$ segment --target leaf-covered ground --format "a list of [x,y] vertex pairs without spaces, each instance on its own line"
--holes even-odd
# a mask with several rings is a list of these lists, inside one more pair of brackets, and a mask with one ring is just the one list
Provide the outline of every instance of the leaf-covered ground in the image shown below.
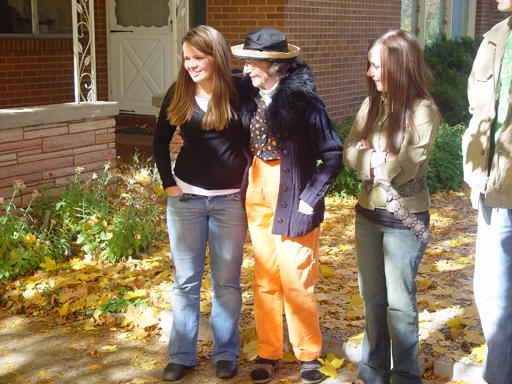
[[[47,322],[64,327],[79,324],[83,331],[94,333],[99,328],[107,326],[111,333],[122,340],[145,342],[159,337],[161,332],[159,325],[161,311],[171,308],[169,295],[174,273],[167,244],[163,242],[151,255],[140,260],[131,259],[113,264],[88,258],[80,253],[68,259],[54,262],[48,258],[43,270],[0,285],[0,308],[2,316],[14,316]],[[431,199],[431,224],[432,240],[428,247],[417,278],[422,355],[426,360],[427,376],[435,358],[442,354],[454,360],[467,360],[479,363],[482,359],[483,339],[476,308],[473,301],[472,286],[474,246],[476,234],[476,211],[471,209],[467,192],[436,193]],[[320,252],[320,271],[317,292],[319,314],[322,331],[328,338],[345,341],[354,346],[362,342],[363,316],[363,304],[358,292],[357,269],[354,247],[354,199],[342,199],[328,198],[327,202],[326,219],[322,226]],[[254,335],[252,283],[254,256],[248,237],[242,273],[242,284],[244,300],[241,327],[245,359],[254,356]],[[210,312],[211,286],[206,268],[203,283],[201,311],[205,316]],[[18,368],[14,365],[0,367],[0,377],[13,374]],[[203,342],[199,357],[208,358],[210,345]],[[107,353],[108,349],[88,351],[99,355]]]

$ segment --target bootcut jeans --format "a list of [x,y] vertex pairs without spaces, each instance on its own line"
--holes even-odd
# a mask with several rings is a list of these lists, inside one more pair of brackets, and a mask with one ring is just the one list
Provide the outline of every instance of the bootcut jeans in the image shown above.
[[512,209],[506,209],[494,208],[486,206],[482,195],[479,209],[474,282],[475,299],[479,312],[487,347],[485,353],[483,375],[484,380],[490,384],[512,384],[512,378],[512,224]]
[[397,229],[377,224],[356,213],[355,230],[356,253],[358,264],[360,293],[365,303],[365,327],[361,361],[359,365],[358,378],[366,384],[388,383],[401,384],[422,384],[418,363],[419,336],[418,313],[416,297],[417,288],[415,279],[427,245],[423,243],[408,229]]
[[213,292],[211,322],[214,338],[211,357],[214,364],[221,360],[232,361],[239,361],[240,342],[238,324],[242,303],[242,296],[240,284],[241,267],[243,259],[243,248],[247,233],[247,220],[240,193],[210,197],[183,193],[177,196],[168,196],[167,221],[172,259],[175,269],[174,284],[171,291],[171,298],[174,321],[171,331],[168,350],[169,362],[189,366],[195,365],[197,352],[197,341],[200,312],[200,293],[205,263],[206,246],[209,245],[210,267],[210,274]]

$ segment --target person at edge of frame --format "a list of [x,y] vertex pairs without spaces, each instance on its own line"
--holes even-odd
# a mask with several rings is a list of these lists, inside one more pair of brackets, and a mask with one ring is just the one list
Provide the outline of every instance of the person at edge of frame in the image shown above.
[[[468,82],[469,111],[473,115],[462,139],[464,179],[471,188],[471,196],[472,206],[478,210],[478,224],[476,246],[474,283],[475,301],[479,312],[486,345],[483,368],[483,379],[490,384],[512,384],[512,187],[512,115],[511,111],[512,47],[512,17],[508,17],[485,34],[478,50]],[[497,0],[497,9],[501,12],[512,12],[512,0]]]

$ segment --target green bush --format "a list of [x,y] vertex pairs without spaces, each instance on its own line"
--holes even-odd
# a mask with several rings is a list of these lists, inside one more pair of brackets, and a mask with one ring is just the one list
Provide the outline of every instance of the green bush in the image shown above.
[[[0,213],[0,281],[11,279],[20,274],[25,274],[48,262],[48,258],[53,259],[65,257],[75,253],[81,253],[89,256],[114,262],[122,258],[139,256],[145,252],[149,252],[155,242],[165,238],[164,224],[161,218],[165,216],[165,203],[161,198],[163,192],[156,169],[149,162],[141,163],[136,155],[132,164],[114,169],[112,162],[106,163],[103,171],[86,177],[82,174],[84,169],[79,166],[76,170],[75,179],[62,193],[57,202],[48,194],[35,190],[26,208],[16,207],[14,201],[18,194],[26,188],[22,180],[14,180],[14,191],[10,200],[0,199],[0,207],[6,212]],[[46,227],[42,223],[46,211],[50,211],[51,219]]]
[[[443,124],[436,140],[429,163],[429,169],[427,173],[427,180],[431,194],[441,190],[459,190],[463,180],[461,139],[465,128],[461,125],[451,127],[447,124]],[[357,179],[357,172],[346,167],[338,177],[328,193],[338,197],[358,196],[360,192],[361,181]],[[340,140],[344,143],[349,133],[354,120],[353,118],[349,117],[340,123],[335,122],[334,125]]]
[[17,195],[26,188],[22,180],[13,180],[13,186],[14,190],[10,199],[0,198],[0,208],[3,208],[0,214],[0,281],[11,279],[18,275],[33,271],[48,257],[52,258],[55,252],[55,248],[52,242],[48,241],[48,234],[41,230],[36,224],[36,220],[33,215],[32,205],[35,199],[41,195],[39,190],[32,191],[27,207],[17,207],[14,202]]
[[[329,194],[339,197],[344,197],[359,196],[361,185],[361,180],[357,180],[357,173],[355,170],[345,167],[344,169],[334,182],[330,189]],[[342,143],[344,143],[349,134],[354,121],[354,117],[348,117],[341,122],[334,122],[334,126],[339,137]]]
[[465,127],[461,125],[451,127],[446,123],[441,126],[434,146],[429,163],[429,169],[427,173],[427,179],[429,188],[431,193],[435,193],[441,190],[451,190],[455,191],[459,190],[463,180],[463,159],[461,142]]
[[430,92],[441,112],[444,122],[451,126],[455,126],[459,124],[468,125],[471,116],[468,111],[469,105],[467,95],[467,83],[478,48],[481,42],[481,38],[476,39],[469,37],[459,37],[455,39],[448,39],[443,35],[441,39],[424,48],[424,58],[427,65],[433,73],[434,77],[434,82],[430,88]]

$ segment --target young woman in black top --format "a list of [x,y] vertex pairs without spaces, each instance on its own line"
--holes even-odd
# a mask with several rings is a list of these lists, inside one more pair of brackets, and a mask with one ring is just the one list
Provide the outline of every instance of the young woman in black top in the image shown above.
[[[211,27],[200,26],[189,30],[183,41],[183,65],[180,69],[177,79],[165,96],[155,131],[153,147],[156,162],[164,188],[168,195],[167,216],[171,254],[175,270],[174,283],[171,293],[172,308],[174,321],[170,337],[168,353],[169,363],[164,370],[163,379],[167,381],[178,381],[185,375],[185,371],[195,365],[200,311],[200,293],[208,243],[210,261],[210,273],[214,295],[212,305],[211,320],[214,337],[212,359],[217,365],[217,377],[230,378],[236,376],[240,345],[238,322],[242,304],[240,277],[244,243],[247,231],[247,221],[240,194],[243,175],[248,163],[244,150],[247,146],[248,140],[237,119],[237,88],[231,73],[227,46],[221,34]],[[174,133],[179,125],[184,143],[172,170],[168,146]]]

